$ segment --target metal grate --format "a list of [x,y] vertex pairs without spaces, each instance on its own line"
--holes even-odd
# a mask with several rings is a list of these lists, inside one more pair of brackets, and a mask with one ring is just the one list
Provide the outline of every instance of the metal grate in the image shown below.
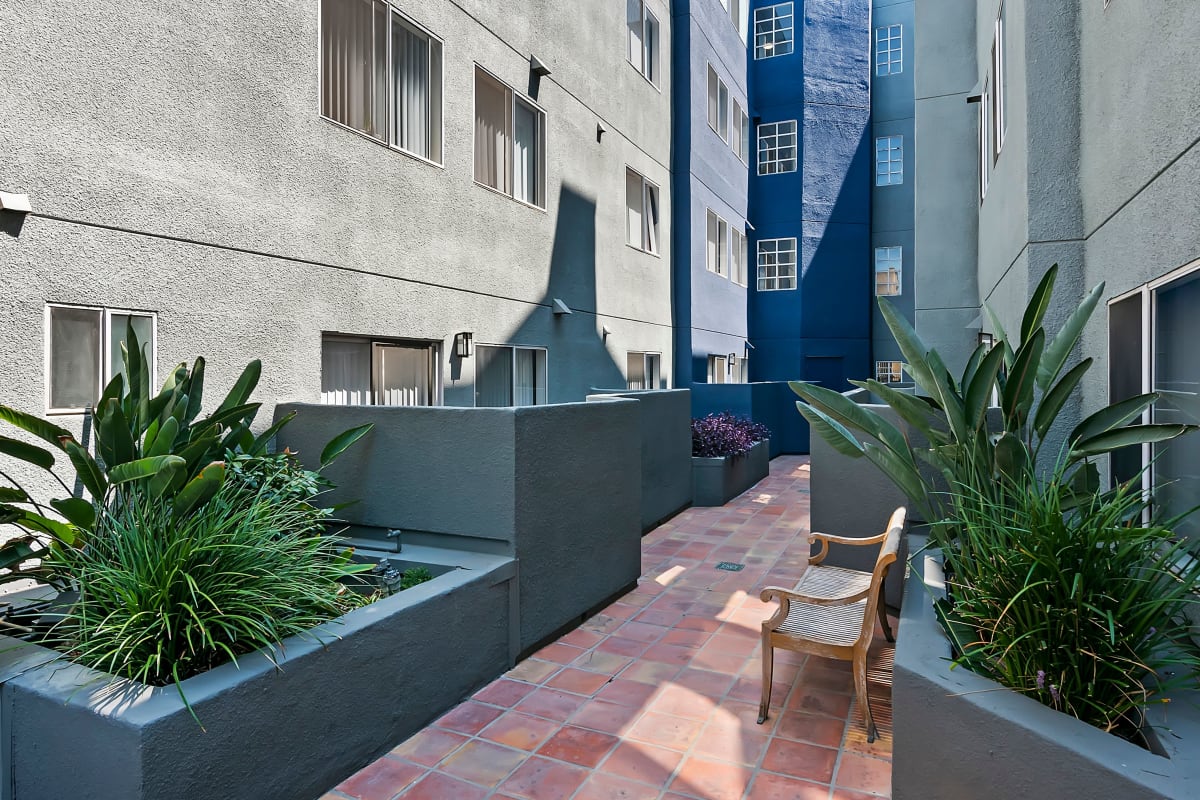
[[733,572],[737,572],[743,570],[745,565],[743,564],[723,561],[716,564],[716,569]]

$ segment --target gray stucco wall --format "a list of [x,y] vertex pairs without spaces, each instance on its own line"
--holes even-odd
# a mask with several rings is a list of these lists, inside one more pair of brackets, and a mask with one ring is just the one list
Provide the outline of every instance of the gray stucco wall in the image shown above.
[[641,494],[641,434],[638,402],[614,398],[607,402],[497,409],[346,407],[300,404],[280,404],[277,415],[296,409],[298,417],[280,433],[277,445],[298,452],[305,463],[315,464],[325,443],[343,430],[372,421],[374,429],[326,471],[339,488],[328,495],[329,503],[360,500],[341,514],[350,525],[402,529],[401,541],[447,540],[459,546],[512,555],[518,559],[520,599],[520,650],[524,652],[635,582],[640,572]]
[[[230,0],[154,7],[106,0],[68,9],[45,0],[6,6],[0,40],[0,152],[7,154],[0,189],[29,193],[36,214],[0,225],[0,290],[8,310],[0,321],[0,375],[6,376],[3,402],[44,413],[44,310],[47,301],[157,311],[159,372],[202,353],[210,360],[213,389],[229,381],[254,356],[265,361],[259,398],[269,406],[279,398],[319,399],[321,331],[440,342],[447,403],[471,405],[475,363],[449,357],[455,332],[473,331],[477,342],[548,347],[550,401],[582,400],[591,385],[623,385],[627,350],[660,352],[663,375],[671,375],[670,237],[670,29],[666,2],[649,0],[662,21],[660,86],[650,85],[627,61],[625,9],[603,4],[466,0],[395,0],[392,4],[445,40],[445,165],[429,165],[331,123],[319,116],[319,0],[258,4]],[[531,52],[551,67],[535,98],[547,112],[546,210],[532,208],[473,184],[473,73],[476,62],[526,93]],[[625,166],[660,184],[660,258],[626,247]],[[577,313],[556,319],[549,307],[559,297]],[[597,122],[608,130],[598,143]]]

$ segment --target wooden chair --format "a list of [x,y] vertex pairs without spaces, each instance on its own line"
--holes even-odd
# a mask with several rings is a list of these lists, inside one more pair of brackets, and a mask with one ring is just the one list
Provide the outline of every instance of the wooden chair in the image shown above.
[[[808,538],[809,543],[821,542],[820,550],[809,559],[809,565],[794,589],[767,587],[760,594],[764,602],[777,598],[781,605],[774,615],[762,623],[762,646],[763,684],[758,723],[762,724],[767,718],[771,695],[773,670],[773,649],[779,648],[852,662],[856,694],[866,722],[869,743],[878,736],[869,703],[866,675],[867,653],[874,635],[874,623],[877,615],[889,643],[894,641],[882,599],[883,581],[896,557],[906,520],[906,509],[902,506],[894,512],[884,533],[870,538],[843,537],[814,532]],[[881,545],[872,573],[821,564],[828,554],[830,543],[853,546]]]

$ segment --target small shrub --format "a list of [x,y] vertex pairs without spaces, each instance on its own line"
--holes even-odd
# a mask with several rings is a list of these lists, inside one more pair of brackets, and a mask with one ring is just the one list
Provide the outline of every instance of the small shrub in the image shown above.
[[737,455],[746,452],[757,442],[769,438],[770,432],[768,428],[747,418],[735,416],[730,411],[692,419],[693,457],[721,457]]
[[958,661],[978,673],[1109,732],[1128,735],[1138,727],[1143,710],[1173,684],[1163,670],[1178,674],[1176,681],[1193,681],[1200,660],[1181,615],[1188,603],[1199,602],[1200,570],[1194,561],[1181,568],[1178,563],[1186,551],[1165,527],[1139,525],[1145,501],[1132,483],[1082,500],[1066,489],[1076,473],[1062,463],[1047,481],[1029,480],[1013,490],[1008,503],[1001,505],[977,489],[963,487],[951,498],[958,538],[943,545],[951,601],[939,604],[939,615],[958,651]]
[[414,567],[403,571],[400,587],[402,591],[416,586],[433,579],[432,573],[426,567]]

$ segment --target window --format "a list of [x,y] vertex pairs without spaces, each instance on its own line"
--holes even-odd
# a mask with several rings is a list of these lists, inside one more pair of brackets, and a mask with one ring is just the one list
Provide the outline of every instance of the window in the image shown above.
[[729,377],[728,358],[723,355],[708,355],[708,378],[707,382],[711,384],[721,384],[730,382]]
[[892,136],[880,137],[876,139],[876,186],[898,185],[903,183],[903,136]]
[[475,114],[474,175],[476,182],[534,206],[544,207],[545,159],[545,113],[481,68],[476,66],[475,81]]
[[479,345],[475,347],[476,358],[476,372],[475,407],[497,407],[538,405],[547,403],[547,351],[542,348]]
[[321,0],[321,115],[405,152],[436,163],[442,163],[442,42],[381,0]]
[[731,230],[731,260],[732,264],[731,279],[734,283],[743,286],[747,286],[747,241],[744,233],[736,230]]
[[436,343],[424,341],[388,340],[328,334],[322,337],[321,382],[321,402],[330,405],[431,406],[440,404],[440,386]]
[[997,159],[1003,146],[1006,129],[1007,94],[1006,89],[1006,7],[1003,1],[994,26],[994,38],[992,48],[992,68],[993,80],[992,103],[992,154],[993,162]]
[[898,246],[875,247],[875,295],[880,296],[896,296],[902,293],[901,277],[902,273],[902,247]]
[[979,128],[979,186],[981,203],[986,196],[990,182],[990,169],[992,165],[991,150],[991,94],[989,81],[986,79],[980,101]]
[[643,0],[627,0],[627,22],[629,33],[629,46],[628,61],[648,80],[657,86],[659,78],[660,28],[658,19],[650,12]]
[[759,124],[758,129],[758,175],[766,175],[793,172],[797,170],[797,121],[792,120],[779,122]]
[[627,385],[629,390],[646,390],[659,388],[660,382],[660,354],[656,353],[630,351],[627,355]]
[[717,215],[711,210],[707,210],[707,217],[706,268],[710,271],[724,277],[729,275],[728,252],[729,230],[728,222]]
[[49,413],[80,413],[97,403],[104,387],[117,375],[125,372],[122,352],[131,326],[141,351],[149,363],[151,384],[157,386],[156,363],[156,317],[153,313],[78,306],[48,305],[46,313],[47,337],[47,406]]
[[629,245],[649,253],[658,253],[659,215],[659,187],[631,169],[626,170],[627,199],[627,241]]
[[875,29],[876,76],[885,76],[903,73],[902,25],[897,25],[879,27]]
[[791,290],[796,288],[797,242],[795,238],[764,239],[758,242],[757,287],[758,291]]
[[755,59],[762,59],[791,54],[793,50],[793,2],[787,2],[761,8],[755,10],[754,24],[755,42]]
[[708,124],[724,141],[729,141],[729,105],[730,99],[727,85],[717,74],[713,67],[709,64],[708,71]]
[[749,164],[750,132],[750,126],[749,117],[739,104],[735,103],[735,111],[733,122],[735,126],[733,150],[744,163]]
[[731,0],[728,5],[731,19],[735,28],[744,41],[745,36],[745,27],[747,19],[747,11],[749,4],[749,0]]
[[899,383],[903,380],[902,373],[902,362],[898,361],[875,361],[875,379],[881,383]]

